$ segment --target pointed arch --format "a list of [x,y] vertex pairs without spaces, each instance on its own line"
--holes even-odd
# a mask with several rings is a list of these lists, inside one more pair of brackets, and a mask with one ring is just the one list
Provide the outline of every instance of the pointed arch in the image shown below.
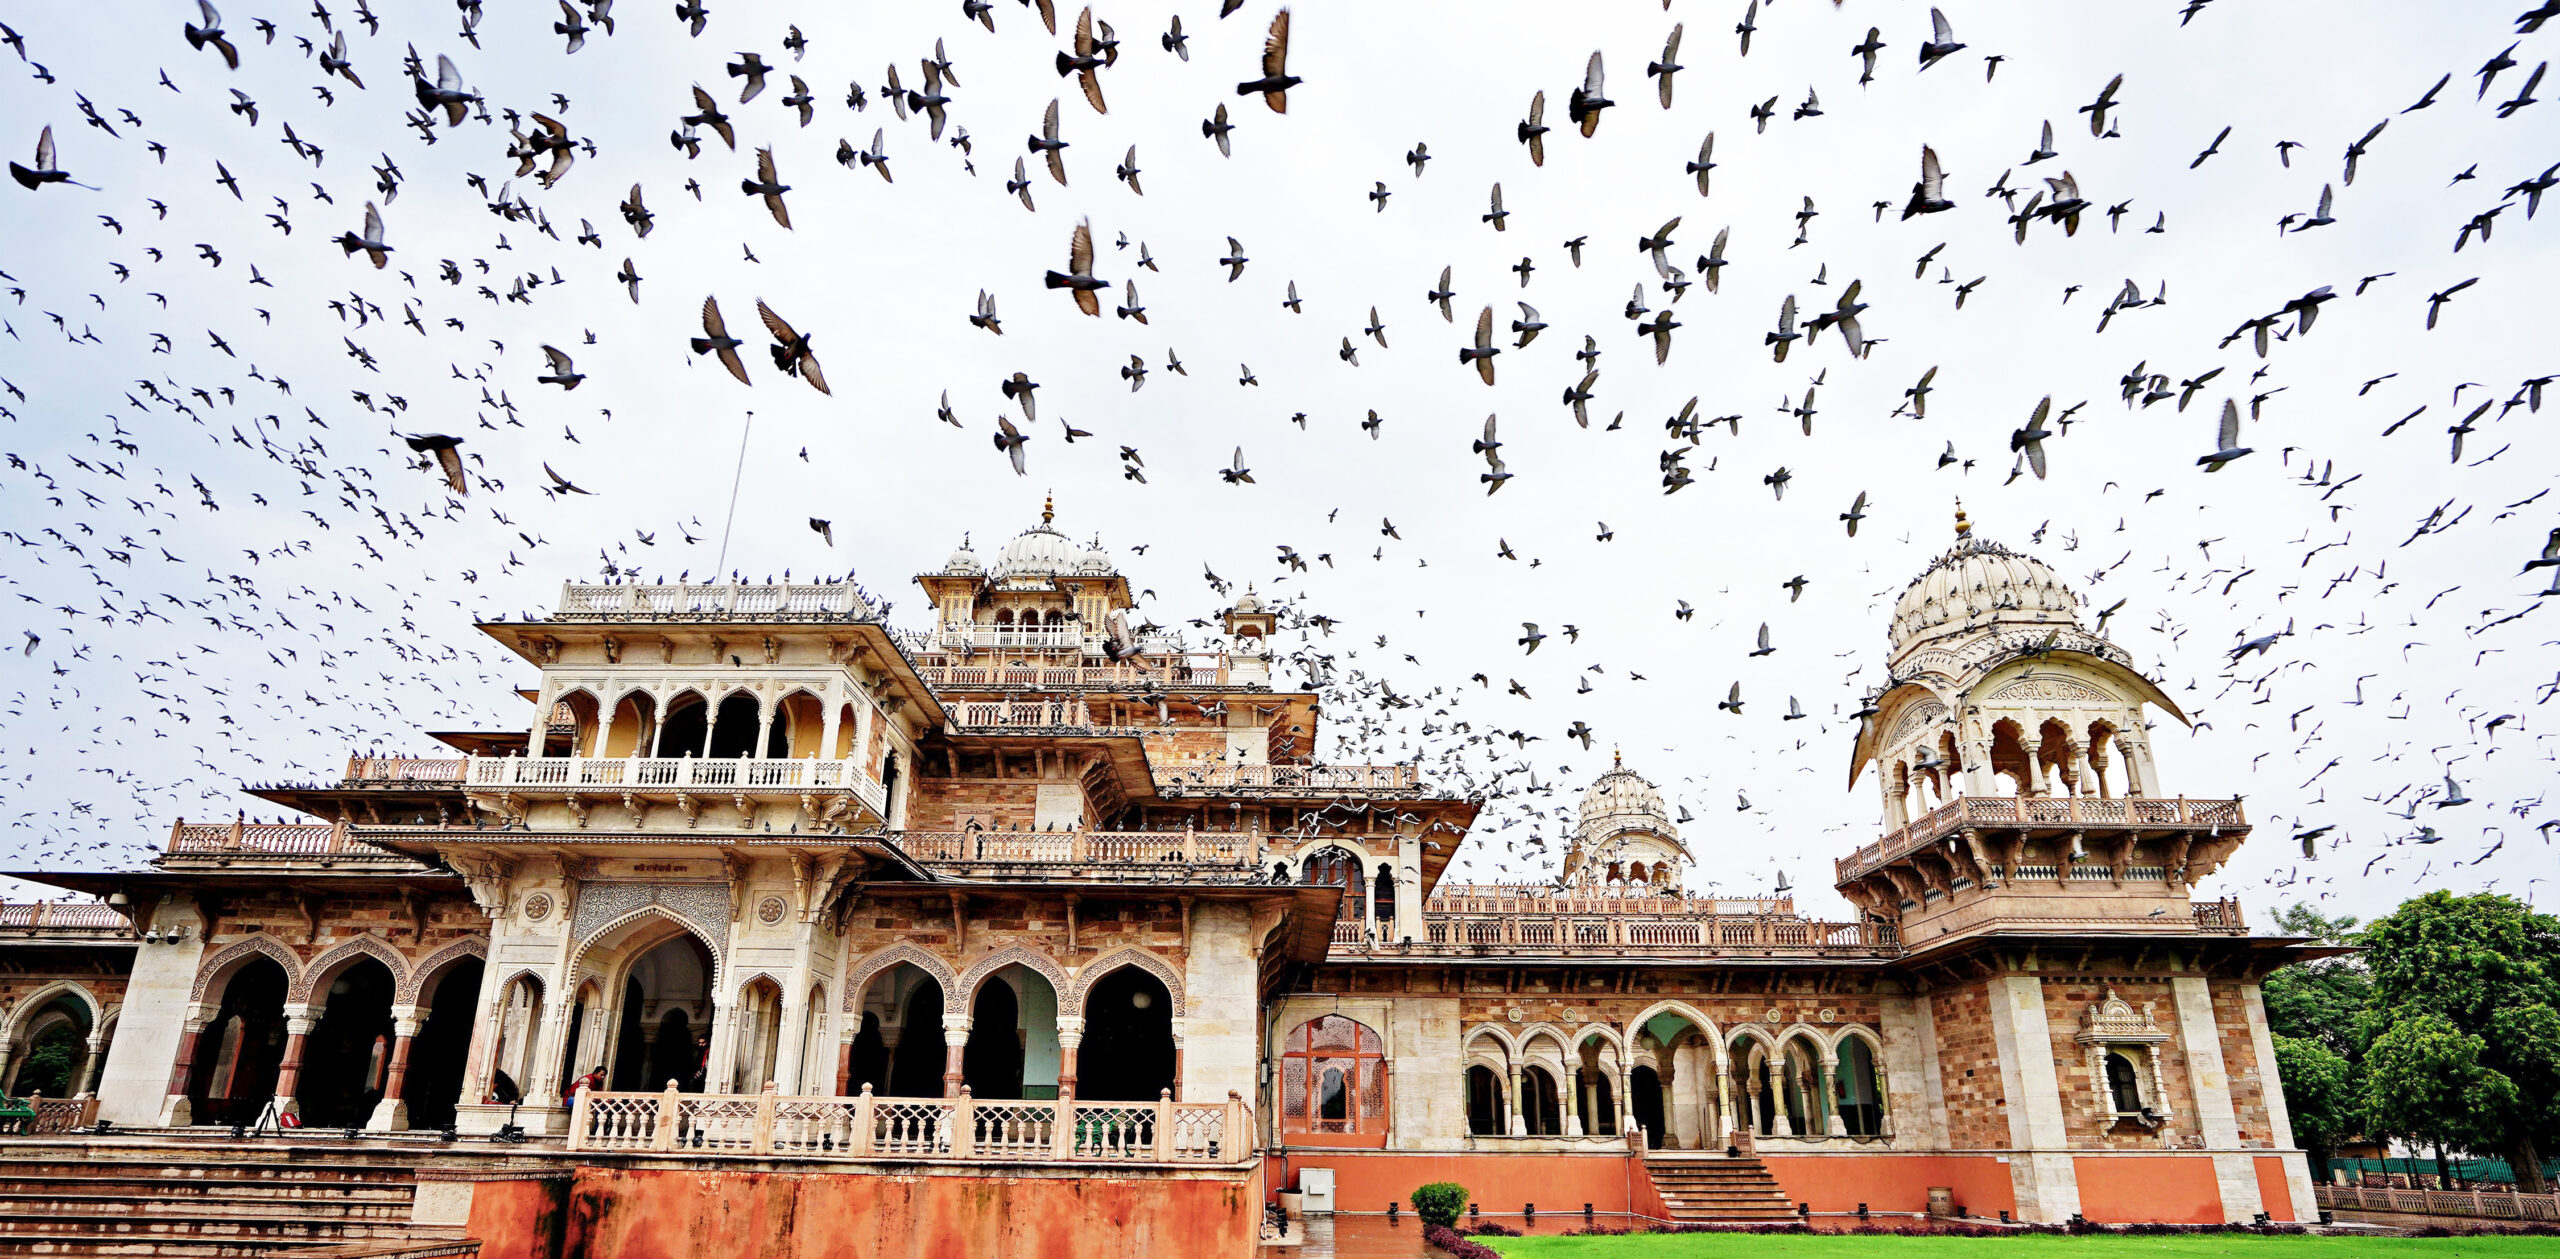
[[655,918],[700,941],[712,961],[711,986],[714,990],[724,989],[727,964],[725,941],[715,940],[702,926],[658,903],[641,906],[607,921],[578,942],[562,974],[564,985],[574,990],[574,980],[585,975],[586,958],[600,942],[648,919]]
[[108,1021],[106,1009],[94,992],[76,981],[59,980],[47,984],[14,1003],[0,1022],[0,1045],[15,1045],[30,1017],[40,1012],[58,997],[69,995],[85,1008],[88,1018],[87,1035],[97,1036]]
[[465,959],[478,958],[485,962],[487,955],[487,941],[485,936],[471,936],[456,941],[437,950],[418,963],[402,981],[395,999],[401,1005],[417,1005],[443,973],[453,965]]
[[1544,1037],[1556,1045],[1559,1056],[1568,1055],[1574,1042],[1570,1041],[1564,1031],[1552,1023],[1541,1022],[1524,1026],[1515,1033],[1514,1042],[1525,1056],[1539,1038]]
[[1826,1045],[1826,1052],[1836,1058],[1840,1047],[1846,1041],[1852,1039],[1862,1040],[1880,1064],[1886,1048],[1875,1030],[1864,1025],[1854,1023],[1842,1027],[1830,1037]]
[[1816,1026],[1799,1021],[1788,1025],[1776,1032],[1773,1038],[1775,1044],[1782,1046],[1792,1040],[1802,1038],[1814,1048],[1817,1058],[1828,1058],[1834,1056],[1834,1038]]
[[1475,1054],[1478,1041],[1491,1040],[1497,1048],[1494,1057],[1506,1066],[1517,1059],[1517,1046],[1513,1039],[1499,1026],[1492,1024],[1481,1024],[1466,1033],[1462,1043],[1463,1052]]
[[760,978],[769,981],[777,995],[787,993],[786,974],[765,968],[759,968],[740,977],[727,988],[733,1002],[744,993],[746,987]]
[[299,984],[302,971],[301,959],[293,950],[270,935],[260,933],[219,949],[201,962],[189,997],[193,1003],[203,1004],[219,983],[225,985],[240,966],[256,956],[264,956],[277,963],[284,973],[288,1000]]
[[371,957],[383,964],[392,979],[395,994],[406,990],[410,975],[408,961],[380,937],[366,933],[355,936],[315,957],[288,988],[287,1004],[308,1005],[314,992],[360,958]]
[[1690,1022],[1710,1044],[1720,1047],[1729,1039],[1717,1022],[1689,1003],[1674,999],[1659,1000],[1646,1008],[1635,1018],[1626,1023],[1625,1043],[1631,1046],[1637,1033],[1641,1032],[1654,1018],[1665,1013],[1674,1014]]
[[1614,1028],[1601,1023],[1586,1023],[1574,1032],[1568,1046],[1568,1052],[1578,1054],[1581,1048],[1595,1038],[1607,1045],[1616,1062],[1623,1063],[1627,1060],[1627,1038]]
[[1178,1018],[1185,1017],[1187,1008],[1181,973],[1169,960],[1154,952],[1134,946],[1126,946],[1103,956],[1079,969],[1072,990],[1061,987],[1062,1015],[1082,1015],[1088,994],[1097,982],[1112,971],[1130,966],[1146,970],[1162,983],[1170,997],[1172,1016]]
[[1755,1024],[1737,1024],[1725,1032],[1721,1044],[1728,1048],[1738,1042],[1748,1042],[1758,1047],[1774,1058],[1780,1051],[1781,1039],[1764,1026]]
[[867,955],[849,971],[843,983],[841,1008],[844,1013],[858,1015],[862,1008],[868,983],[877,976],[902,964],[911,964],[934,979],[947,996],[958,984],[958,977],[951,967],[939,957],[910,943],[902,942]]
[[973,1006],[977,992],[987,978],[1008,965],[1019,964],[1041,975],[1056,993],[1063,993],[1075,986],[1064,970],[1052,957],[1016,943],[981,956],[959,975],[955,983],[945,985],[946,1014],[965,1017]]

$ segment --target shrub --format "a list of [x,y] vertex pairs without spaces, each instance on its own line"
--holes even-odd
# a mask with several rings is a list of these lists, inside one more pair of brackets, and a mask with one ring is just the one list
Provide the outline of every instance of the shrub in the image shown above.
[[1465,1208],[1470,1196],[1464,1186],[1451,1182],[1435,1182],[1417,1187],[1410,1196],[1410,1202],[1425,1225],[1446,1228],[1453,1225]]
[[[1444,1225],[1427,1224],[1422,1235],[1426,1243],[1448,1254],[1453,1259],[1500,1259],[1499,1253],[1481,1243],[1470,1240]],[[1465,1190],[1451,1183],[1424,1187],[1453,1189],[1462,1194]],[[1417,1211],[1422,1209],[1417,1201]]]

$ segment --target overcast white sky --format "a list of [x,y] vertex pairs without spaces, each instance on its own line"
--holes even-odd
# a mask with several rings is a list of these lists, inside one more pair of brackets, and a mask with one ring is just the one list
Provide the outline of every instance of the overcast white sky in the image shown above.
[[[1274,5],[1182,6],[1191,60],[1163,51],[1164,5],[1104,8],[1124,43],[1098,117],[1049,64],[1064,41],[1006,2],[991,35],[952,6],[717,4],[699,40],[653,3],[564,56],[555,6],[491,3],[475,52],[446,4],[384,4],[378,36],[340,14],[365,91],[323,76],[296,39],[326,37],[297,5],[227,5],[240,71],[181,38],[191,3],[11,8],[31,63],[0,53],[9,156],[24,162],[48,122],[77,187],[4,188],[6,433],[0,515],[15,624],[42,641],[9,655],[0,744],[21,864],[97,868],[142,861],[175,816],[228,816],[235,782],[331,779],[350,747],[432,752],[422,730],[521,725],[526,668],[481,647],[471,617],[540,609],[609,560],[653,580],[712,571],[746,414],[754,411],[730,563],[751,577],[854,571],[922,625],[910,574],[937,566],[965,531],[989,555],[1057,494],[1060,528],[1103,537],[1163,622],[1215,613],[1203,567],[1335,618],[1339,675],[1435,698],[1342,756],[1491,770],[1525,764],[1559,793],[1497,801],[1461,872],[1522,879],[1551,866],[1534,844],[1616,747],[1692,812],[1693,886],[1765,890],[1781,869],[1829,912],[1828,861],[1877,831],[1874,789],[1845,790],[1851,708],[1881,676],[1886,609],[1948,538],[1957,493],[1982,531],[2062,570],[2201,729],[2155,734],[2167,790],[2248,797],[2258,837],[2211,889],[2266,907],[2310,895],[2368,913],[2426,885],[2530,892],[2550,878],[2553,651],[2545,572],[2515,576],[2555,524],[2551,418],[2493,406],[2452,463],[2447,426],[2550,372],[2551,229],[2514,203],[2458,255],[2456,230],[2560,157],[2560,104],[2497,114],[2560,34],[2527,34],[2481,103],[2473,70],[2516,39],[2508,6],[2216,0],[2181,28],[2178,4],[1946,4],[1965,51],[1918,73],[1926,6],[1782,0],[1738,56],[1739,3],[1298,5],[1286,117],[1241,96]],[[562,237],[494,217],[464,177],[507,178],[505,126],[408,131],[401,52],[448,53],[496,109],[549,110],[597,147],[553,190],[514,182]],[[1723,291],[1689,290],[1667,365],[1620,314],[1633,285],[1668,299],[1634,242],[1676,214],[1681,266],[1731,226]],[[1105,279],[1136,278],[1152,323],[1087,319],[1039,281],[1088,217]],[[911,88],[942,37],[977,167],[877,101],[890,63]],[[1775,365],[1761,343],[1784,295],[1816,310],[1862,279],[1868,360],[1827,336]],[[2095,206],[2075,237],[2042,222],[2017,246],[1992,183],[2072,173]],[[451,432],[506,485],[455,508],[388,434]],[[1506,327],[1523,299],[1552,326],[1485,385],[1453,353],[1486,303]],[[778,375],[751,330],[758,296],[814,336],[835,396]],[[387,272],[341,256],[383,154],[402,169]],[[2044,396],[2085,407],[2050,448],[2051,478],[2009,480],[2008,436]],[[1033,213],[1002,187],[1050,98],[1060,97],[1070,187],[1032,168]],[[2226,332],[2322,284],[2341,295],[2263,362]],[[685,353],[705,293],[750,342],[751,389]],[[737,119],[740,145],[686,161],[667,141],[699,82]],[[1695,395],[1701,416],[1743,415],[1685,456],[1697,483],[1663,495],[1664,421]],[[1014,370],[1042,383],[1025,478],[989,442]],[[1906,199],[1923,142],[1943,158],[1956,211],[1903,222],[1868,207]],[[2264,393],[2247,460],[2203,474],[2222,398]],[[2222,367],[2189,407],[2126,408],[2116,382],[2139,362],[2178,381]],[[1591,140],[1571,134],[1564,99],[1597,48],[1616,102]],[[1521,756],[1420,733],[1449,696],[1452,720],[1543,736]],[[774,146],[796,231],[737,190],[760,145]],[[1559,404],[1586,332],[1603,350],[1590,430]],[[1488,499],[1467,445],[1492,411],[1515,479]],[[1686,27],[1674,109],[1661,109],[1643,72],[1675,22]],[[2119,138],[2093,140],[2079,108],[2120,72]],[[1512,132],[1540,88],[1554,131],[1536,168]],[[779,69],[745,106],[723,63],[752,48]],[[831,160],[883,128],[895,183]],[[354,294],[427,326],[356,325],[329,306]],[[590,376],[573,394],[539,383],[544,341]],[[2450,769],[2473,803],[2397,816]],[[2169,299],[2093,329],[2126,279]],[[659,218],[639,241],[614,210],[635,179]],[[1713,130],[1719,167],[1703,200],[1682,168]],[[1336,356],[1376,306],[1392,347]],[[2232,670],[2228,648],[2292,623],[2294,636]],[[1777,410],[1820,376],[1813,436]],[[1870,85],[1848,52],[1873,24],[1886,44]],[[2336,184],[2335,225],[2279,235]],[[1231,160],[1200,134],[1220,102],[1236,124]],[[1522,657],[1519,622],[1582,630]],[[1001,338],[965,322],[981,288],[1001,303]],[[1935,365],[1927,419],[1890,414]],[[818,100],[805,130],[783,100],[794,72]],[[2425,296],[2477,275],[2429,333]],[[1456,325],[1422,296],[1453,265]],[[2349,188],[2342,151],[2387,117]],[[554,272],[525,304],[476,294]],[[545,499],[545,462],[593,496]],[[1252,260],[1239,281],[1215,263],[1233,234]],[[284,124],[326,151],[317,168],[281,143]],[[636,306],[611,278],[626,255],[644,278]],[[2060,157],[2020,168],[2050,118]],[[1870,515],[1854,540],[1836,519],[1864,491]],[[1135,143],[1144,196],[1110,175]],[[2334,824],[2315,863],[2287,836]],[[96,103],[122,136],[83,123],[74,92]],[[1134,396],[1117,372],[1134,353],[1152,370]],[[1142,452],[1147,483],[1122,478],[1120,445]],[[1285,573],[1277,546],[1335,561]],[[1757,135],[1745,110],[1774,95],[1779,115]],[[1480,221],[1498,180],[1510,230]],[[1254,485],[1217,477],[1239,445]],[[1748,716],[1712,707],[1739,679]],[[1780,651],[1746,657],[1764,620]],[[2398,113],[2452,72],[2431,109]],[[944,389],[966,429],[935,422]]]

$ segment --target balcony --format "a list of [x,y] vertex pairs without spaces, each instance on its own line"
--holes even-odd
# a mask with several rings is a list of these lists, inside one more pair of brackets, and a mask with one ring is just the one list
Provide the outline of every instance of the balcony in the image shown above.
[[1277,796],[1327,796],[1348,794],[1410,798],[1421,796],[1422,787],[1416,767],[1409,765],[1211,764],[1206,765],[1154,767],[1153,776],[1158,795],[1170,798],[1192,795]]
[[1081,689],[1125,691],[1228,684],[1227,657],[1218,653],[1176,653],[1166,657],[1153,655],[1121,663],[1057,665],[989,665],[919,664],[917,675],[937,691],[1037,690],[1058,691]]
[[134,926],[123,913],[105,904],[85,904],[40,902],[0,904],[0,943],[15,942],[50,943],[79,942],[133,943],[136,935]]
[[976,734],[1133,735],[1140,732],[1134,729],[1111,727],[1096,722],[1087,705],[1081,701],[1034,701],[954,702],[946,706],[952,732]]
[[855,620],[878,621],[880,609],[852,583],[651,585],[631,583],[565,583],[552,617],[565,620],[804,621]]
[[584,793],[649,795],[780,794],[849,792],[876,815],[886,814],[884,788],[855,760],[719,758],[467,757],[463,784],[473,792],[543,795]]
[[1890,924],[1870,922],[1833,923],[1779,915],[1498,913],[1446,914],[1425,912],[1420,940],[1367,945],[1362,923],[1348,920],[1336,923],[1332,954],[1337,960],[1364,952],[1399,956],[1606,959],[1749,959],[1769,957],[1838,959],[1889,958],[1902,953],[1899,932]]
[[902,852],[920,864],[937,867],[995,867],[990,873],[1010,878],[1036,877],[1159,882],[1205,877],[1214,881],[1237,882],[1259,876],[1262,850],[1260,833],[1185,830],[1144,832],[1032,831],[897,832],[892,838]]
[[947,626],[934,633],[929,641],[938,646],[959,650],[981,649],[1050,651],[1083,650],[1089,642],[1099,647],[1099,635],[1087,635],[1081,626],[974,626]]
[[570,1115],[568,1150],[661,1153],[693,1160],[706,1156],[952,1163],[1053,1163],[1085,1167],[1138,1164],[1242,1167],[1256,1158],[1250,1108],[1232,1090],[1224,1102],[1134,1102],[874,1097],[867,1086],[858,1097],[706,1094],[578,1091]]
[[1848,883],[1947,835],[1970,828],[2157,832],[2239,830],[2247,825],[2239,799],[2142,798],[1962,796],[1834,863],[1837,883]]
[[418,784],[437,785],[460,785],[465,777],[466,757],[431,758],[350,756],[342,781],[344,785]]

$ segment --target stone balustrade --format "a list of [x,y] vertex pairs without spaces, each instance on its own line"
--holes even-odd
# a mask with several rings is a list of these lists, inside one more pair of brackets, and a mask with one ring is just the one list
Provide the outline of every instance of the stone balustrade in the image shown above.
[[1423,956],[1570,956],[1576,958],[1697,958],[1787,956],[1825,958],[1891,957],[1904,951],[1897,928],[1881,922],[1820,922],[1787,915],[1495,913],[1449,914],[1426,912],[1417,941],[1392,941],[1392,929],[1381,924],[1381,942],[1369,944],[1359,921],[1337,922],[1333,943],[1338,954],[1362,949]]
[[565,582],[552,618],[567,620],[878,620],[880,610],[851,583],[774,583],[662,584]]
[[2501,1189],[2481,1190],[2445,1190],[2414,1188],[2316,1185],[2315,1194],[2319,1206],[2325,1211],[2355,1211],[2426,1215],[2442,1215],[2529,1222],[2560,1222],[2560,1194],[2528,1194]]
[[976,1099],[964,1088],[955,1098],[877,1097],[867,1084],[858,1096],[783,1096],[769,1085],[760,1095],[686,1094],[671,1087],[663,1092],[576,1092],[569,1121],[568,1150],[666,1154],[977,1163],[1027,1162],[1245,1165],[1256,1157],[1250,1109],[1235,1091],[1222,1102],[1176,1102],[1167,1091],[1155,1102]]
[[1172,831],[1108,832],[1096,831],[907,831],[892,836],[902,852],[923,864],[1017,864],[1071,866],[1208,866],[1252,870],[1260,865],[1262,836],[1256,832]]
[[1416,796],[1422,788],[1416,767],[1409,765],[1208,764],[1154,767],[1153,776],[1159,795],[1274,795],[1279,796],[1347,794]]
[[342,780],[345,784],[413,783],[442,785],[462,783],[468,761],[463,757],[375,757],[350,755]]
[[927,661],[917,665],[918,676],[937,691],[1032,690],[1098,689],[1124,691],[1227,684],[1228,659],[1221,653],[1175,653],[1147,656],[1110,664],[957,664]]
[[858,761],[825,759],[656,757],[492,757],[468,756],[462,784],[469,790],[536,793],[603,792],[632,793],[789,793],[850,791],[875,813],[885,812],[884,788]]
[[1836,882],[1846,883],[1949,834],[1968,828],[2026,828],[2148,831],[2234,829],[2247,825],[2239,799],[2145,798],[2108,798],[2075,796],[1960,796],[1835,863]]

